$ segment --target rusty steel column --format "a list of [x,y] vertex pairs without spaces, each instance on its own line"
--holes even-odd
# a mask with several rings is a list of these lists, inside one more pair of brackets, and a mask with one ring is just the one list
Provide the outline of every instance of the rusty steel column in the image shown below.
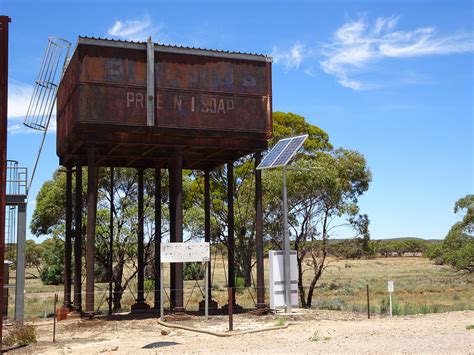
[[90,315],[94,315],[94,267],[95,245],[96,210],[97,204],[97,186],[95,160],[95,148],[93,145],[88,148],[87,154],[88,170],[87,206],[87,224],[86,231],[87,235],[86,254],[86,307],[85,312]]
[[152,308],[159,310],[161,305],[160,304],[160,291],[160,275],[161,253],[161,201],[162,197],[161,184],[161,170],[160,166],[156,163],[155,168],[154,182],[155,184],[155,209],[154,213],[155,225],[154,252],[154,270],[155,274],[154,281],[155,288],[154,293],[154,307]]
[[110,276],[109,285],[109,315],[112,315],[113,309],[113,251],[114,233],[113,229],[114,217],[114,167],[110,167],[110,201],[109,230],[110,234],[109,239],[109,278]]
[[132,307],[132,311],[139,311],[144,310],[149,308],[149,305],[145,303],[144,292],[144,268],[145,264],[144,259],[144,172],[143,168],[138,168],[138,220],[137,243],[137,266],[138,270],[137,275],[137,296],[136,303]]
[[[182,150],[178,149],[175,154],[175,167],[174,165],[176,179],[175,184],[175,242],[183,242],[183,186],[182,181],[183,159]],[[183,301],[184,291],[183,268],[183,263],[175,263],[174,278],[175,276],[175,299],[174,312],[179,313],[184,312]]]
[[[204,210],[205,214],[204,217],[204,222],[205,242],[211,243],[211,218],[210,211],[211,207],[210,184],[210,171],[205,169],[204,174]],[[207,285],[208,305],[209,310],[213,311],[217,310],[218,306],[218,302],[212,299],[212,274],[213,273],[209,272],[203,277],[207,277],[208,279]],[[199,304],[199,311],[205,311],[205,298]],[[210,268],[212,264],[212,253],[211,251],[208,266]]]
[[[204,201],[205,223],[205,242],[211,243],[211,229],[210,210],[211,206],[210,195],[210,173],[207,169],[204,174]],[[212,299],[212,286],[211,271],[208,274],[208,288],[207,292],[209,301],[213,300]],[[211,256],[209,259],[209,268],[211,264]]]
[[236,292],[235,287],[235,251],[234,228],[234,175],[233,162],[229,162],[231,163],[227,163],[227,198],[228,212],[227,217],[228,227],[228,236],[227,240],[228,254],[228,287],[232,288],[232,301],[234,305],[236,303],[235,296]]
[[[175,192],[176,176],[174,166],[174,162],[171,162],[170,167],[168,170],[169,174],[169,211],[170,219],[169,224],[170,242],[176,242],[176,220],[175,216],[176,212],[175,203],[176,198],[175,196]],[[176,295],[175,291],[176,289],[176,285],[175,274],[176,264],[172,263],[170,265],[170,310],[174,308],[175,304]]]
[[266,309],[265,298],[264,273],[264,256],[263,233],[263,218],[262,195],[262,179],[261,170],[256,169],[260,163],[262,154],[256,151],[255,156],[255,209],[256,215],[255,219],[256,223],[255,225],[256,245],[256,257],[257,279],[257,303],[256,305],[257,309],[262,310]]
[[[10,18],[6,16],[0,16],[0,310],[3,310],[4,268],[5,227],[6,181],[7,140],[7,129],[8,125],[7,120],[8,86],[8,33]],[[0,339],[2,339],[3,319],[3,315],[0,319]],[[0,341],[0,352],[2,346]]]
[[83,207],[82,194],[82,165],[78,164],[76,167],[75,198],[75,229],[74,252],[74,297],[73,304],[75,312],[82,313],[82,289],[81,285],[82,279],[82,211]]
[[64,295],[63,308],[71,309],[71,292],[72,270],[71,258],[72,256],[72,166],[66,166],[66,193],[65,236],[64,263]]

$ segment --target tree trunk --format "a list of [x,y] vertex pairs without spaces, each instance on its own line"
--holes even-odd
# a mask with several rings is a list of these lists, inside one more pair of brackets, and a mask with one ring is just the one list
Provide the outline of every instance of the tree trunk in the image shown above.
[[117,312],[121,310],[121,300],[123,295],[124,289],[122,285],[123,269],[125,264],[124,255],[123,253],[119,253],[119,261],[115,266],[113,272],[114,273],[113,284],[114,291],[113,292],[113,312]]
[[[297,257],[298,271],[298,286],[300,298],[300,300],[302,308],[306,308],[305,292],[303,284],[303,268],[302,263],[303,265],[304,254],[303,257]],[[299,254],[297,249],[297,255]]]

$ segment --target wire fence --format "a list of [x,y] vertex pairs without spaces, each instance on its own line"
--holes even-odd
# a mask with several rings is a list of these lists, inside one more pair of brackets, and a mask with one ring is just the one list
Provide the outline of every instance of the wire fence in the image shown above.
[[[441,299],[437,294],[410,295],[408,290],[399,287],[393,295],[393,315],[421,314],[474,309],[472,293],[468,289],[453,293]],[[321,310],[332,310],[367,313],[367,285],[360,282],[349,285],[339,285],[335,283],[322,283],[315,289],[311,302],[311,308]],[[25,292],[25,321],[32,321],[39,318],[51,318],[54,313],[54,295],[59,294],[58,308],[62,307],[64,300],[63,286],[41,286],[36,292]],[[183,292],[182,302],[186,312],[195,312],[199,310],[199,303],[204,301],[205,286],[203,280],[196,281],[185,281],[183,289],[170,290],[169,284],[165,284],[163,297],[165,310],[169,310],[172,291]],[[387,316],[389,304],[387,289],[374,282],[370,287],[370,313],[374,315]],[[239,286],[235,288],[235,303],[247,310],[256,309],[257,297],[257,290],[255,286],[248,287]],[[94,295],[94,314],[99,315],[107,315],[109,311],[109,294],[108,283],[96,284]],[[137,299],[138,293],[136,289],[136,284],[132,284],[121,293],[120,302],[113,305],[113,314],[130,312]],[[211,285],[211,299],[217,302],[219,308],[228,303],[228,288],[225,283]],[[151,308],[155,308],[155,289],[153,280],[146,280],[143,292],[144,300]],[[298,301],[300,307],[308,305],[307,299],[309,287],[299,288]],[[15,310],[14,292],[10,292],[8,296],[8,318],[12,320]],[[86,293],[82,291],[82,310],[85,310]],[[265,286],[265,302],[269,304],[269,289]],[[72,288],[71,300],[74,301],[74,292]],[[305,298],[306,305],[301,301]]]

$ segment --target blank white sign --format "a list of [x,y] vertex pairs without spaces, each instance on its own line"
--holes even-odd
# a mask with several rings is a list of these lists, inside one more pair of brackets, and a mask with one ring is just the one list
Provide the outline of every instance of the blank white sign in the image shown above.
[[210,260],[210,246],[208,242],[196,243],[173,243],[161,243],[161,263],[170,263],[193,262],[206,262]]
[[388,292],[390,293],[394,292],[394,283],[391,279],[389,282],[388,280]]

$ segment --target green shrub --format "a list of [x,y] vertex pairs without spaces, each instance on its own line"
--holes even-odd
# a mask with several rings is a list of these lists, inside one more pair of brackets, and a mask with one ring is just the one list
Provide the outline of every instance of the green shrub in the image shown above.
[[185,263],[184,270],[184,280],[196,280],[203,279],[204,275],[204,270],[201,263],[197,262],[192,262],[188,263]]
[[42,244],[41,260],[42,258],[43,266],[40,276],[43,283],[49,285],[58,285],[63,283],[64,261],[64,241],[58,237],[54,237],[44,241]]
[[285,325],[286,323],[285,319],[283,318],[278,318],[275,322],[275,326],[276,326],[280,327]]
[[242,294],[244,292],[245,288],[245,281],[243,277],[236,277],[235,280],[235,284],[236,292],[240,294]]
[[144,282],[144,291],[148,293],[150,292],[154,292],[155,288],[155,284],[153,279],[145,279]]

